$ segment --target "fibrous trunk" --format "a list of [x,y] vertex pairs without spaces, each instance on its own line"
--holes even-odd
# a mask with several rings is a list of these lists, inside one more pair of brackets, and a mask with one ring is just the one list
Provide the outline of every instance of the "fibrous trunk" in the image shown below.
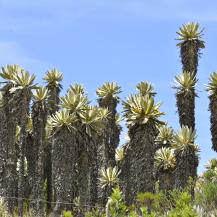
[[210,127],[212,139],[212,149],[217,152],[217,98],[215,94],[209,96],[210,101],[209,105],[209,109],[211,113],[210,117],[211,129]]
[[[98,173],[100,174],[101,169],[106,169],[109,167],[113,167],[116,165],[115,156],[115,152],[120,140],[119,135],[120,137],[120,128],[117,124],[116,122],[116,118],[117,110],[116,112],[117,103],[117,99],[116,99],[111,96],[107,96],[106,98],[99,99],[99,106],[105,108],[107,108],[109,112],[108,119],[106,122],[105,127],[99,139],[100,143],[98,147]],[[111,195],[109,190],[105,188],[103,190],[100,186],[100,183],[98,183],[98,197],[99,203],[103,206],[105,206],[107,201],[107,197]]]
[[1,107],[0,110],[0,197],[3,196],[1,197],[5,196],[5,191],[4,187],[5,183],[5,165],[7,157],[7,148],[6,144],[7,140],[7,128],[6,115],[3,107]]
[[169,170],[161,170],[163,171],[159,171],[158,175],[159,185],[159,189],[162,191],[167,192],[173,189],[174,185],[174,172]]
[[59,217],[61,210],[72,210],[72,204],[74,199],[77,195],[76,187],[74,184],[77,180],[76,181],[77,175],[76,169],[77,157],[77,146],[76,141],[75,134],[66,127],[63,127],[54,134],[53,138],[52,151],[53,149],[52,155],[52,159],[53,165],[52,170],[54,187],[56,199],[56,205],[54,209],[54,215]]
[[98,196],[97,189],[98,178],[97,167],[97,159],[96,144],[95,140],[96,136],[95,134],[91,135],[91,136],[85,133],[85,128],[82,133],[78,138],[79,147],[78,162],[78,190],[80,199],[81,211],[81,215],[79,216],[83,216],[85,212],[89,211],[91,206],[95,206],[95,205],[97,201],[97,194]]
[[155,183],[154,174],[154,155],[156,150],[155,145],[155,138],[157,134],[157,129],[154,123],[153,124],[148,122],[144,125],[137,124],[130,128],[129,132],[130,142],[129,146],[126,152],[126,157],[128,161],[129,168],[129,172],[130,176],[128,180],[125,180],[127,183],[126,195],[125,196],[127,203],[131,204],[135,198],[137,193],[142,192],[153,192]]
[[115,151],[119,143],[120,129],[118,125],[116,123],[116,118],[117,110],[116,112],[117,101],[116,99],[110,96],[108,96],[108,97],[100,99],[99,100],[99,106],[105,108],[107,108],[109,112],[108,120],[106,123],[105,130],[104,130],[102,135],[103,137],[103,154],[102,152],[103,155],[104,161],[102,166],[105,168],[110,167],[114,167],[116,163],[115,158]]
[[176,153],[176,167],[174,175],[175,175],[175,188],[185,188],[188,184],[191,177],[194,181],[197,176],[198,157],[195,154],[192,150],[187,150],[189,151],[182,152],[180,151]]
[[130,161],[129,159],[130,155],[125,153],[127,153],[131,150],[127,150],[130,148],[129,143],[128,143],[123,146],[124,151],[125,155],[124,153],[124,158],[122,162],[119,162],[118,167],[118,168],[120,172],[119,178],[120,182],[120,184],[119,184],[124,197],[126,197],[128,191],[129,193],[130,191],[129,186],[130,188],[130,183],[126,180],[129,180],[130,176],[129,171],[129,165]]
[[193,40],[191,41],[187,41],[182,44],[181,47],[180,54],[181,52],[181,59],[183,67],[183,71],[187,71],[193,73],[195,76],[197,72],[198,63],[199,51],[199,43],[201,43],[197,40]]
[[19,156],[19,170],[18,189],[18,206],[19,216],[22,217],[23,215],[23,205],[24,201],[23,199],[25,195],[25,180],[25,164],[26,150],[28,133],[27,130],[28,117],[29,113],[29,104],[30,100],[28,96],[22,91],[20,95],[20,110],[21,108],[20,115],[20,121],[19,119],[20,127],[20,139],[19,146],[20,144],[19,151],[20,151]]
[[[53,183],[52,178],[52,138],[48,140],[45,146],[45,154],[44,173],[44,177],[46,180],[47,185],[46,192],[47,199],[46,197],[47,203],[47,214],[51,213],[52,203],[53,198],[52,197],[53,193],[53,189],[52,184]],[[58,112],[59,106],[59,98],[60,88],[50,84],[47,85],[47,86],[49,94],[48,95],[48,103],[47,107],[48,109],[48,113],[50,116],[56,113],[57,110]]]
[[194,92],[189,93],[185,94],[176,94],[177,105],[179,117],[179,122],[181,126],[185,125],[194,130],[195,128],[195,96]]
[[98,152],[98,145],[99,144],[95,143],[93,149],[90,165],[90,193],[89,204],[91,208],[97,204],[98,196],[98,188],[99,168],[98,155],[97,150]]
[[44,181],[43,176],[44,178],[44,170],[43,166],[44,160],[44,152],[45,132],[45,128],[46,124],[47,116],[46,110],[42,102],[35,102],[33,105],[32,109],[33,129],[33,136],[34,138],[33,147],[35,154],[35,165],[32,178],[34,182],[32,189],[31,197],[35,200],[31,202],[31,206],[33,213],[33,215],[39,217],[44,216],[45,207],[44,206],[44,193],[43,189]]
[[4,146],[6,150],[6,154],[7,154],[6,158],[4,174],[3,176],[5,180],[4,185],[5,183],[4,187],[6,198],[6,203],[8,211],[11,214],[14,210],[17,205],[17,192],[17,173],[16,169],[17,165],[17,153],[15,143],[16,145],[16,129],[17,121],[16,117],[17,109],[16,99],[17,97],[9,92],[11,85],[9,84],[3,88],[3,91],[4,107],[3,107],[6,119],[5,125],[7,133],[3,136],[1,141],[2,141]]

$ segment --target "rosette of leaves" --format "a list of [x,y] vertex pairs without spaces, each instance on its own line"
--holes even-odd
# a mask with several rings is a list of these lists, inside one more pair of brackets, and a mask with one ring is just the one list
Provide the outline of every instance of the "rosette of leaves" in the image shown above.
[[217,77],[217,73],[215,72],[214,72],[210,75],[209,80],[209,82],[207,86],[206,87],[207,92],[208,90],[209,96],[209,110],[211,114],[210,115],[210,124],[211,124],[210,128],[212,139],[212,149],[216,151],[217,151],[217,117],[216,119],[217,111]]
[[77,122],[77,118],[74,114],[70,114],[68,110],[62,109],[64,110],[57,111],[55,115],[51,116],[49,120],[51,122],[49,123],[52,128],[57,129],[58,129],[64,126],[68,128],[69,132],[70,131],[75,128],[73,124]]
[[118,184],[118,180],[119,181],[118,177],[120,173],[120,172],[117,167],[111,168],[113,167],[108,167],[107,169],[103,169],[101,170],[100,179],[99,177],[100,183],[102,188],[109,187],[113,187]]
[[163,147],[161,148],[156,151],[155,158],[155,164],[158,169],[158,170],[162,170],[165,171],[174,169],[174,168],[176,165],[176,159],[174,153],[174,149]]
[[141,83],[137,84],[136,88],[140,93],[143,97],[144,96],[152,97],[156,95],[156,91],[155,93],[153,86],[149,83],[145,81],[142,81],[144,82],[139,82]]
[[136,124],[145,124],[148,122],[162,123],[158,118],[165,114],[159,110],[161,104],[160,103],[156,104],[155,103],[153,98],[145,97],[144,97],[140,95],[132,95],[128,97],[126,101],[123,102],[124,110],[124,116],[126,119],[128,126],[132,126]]
[[155,142],[158,146],[163,147],[167,147],[171,146],[172,141],[173,137],[173,130],[172,128],[167,126],[168,125],[162,125],[164,126],[160,126],[158,129],[159,132],[157,138],[156,136]]
[[62,87],[63,86],[59,83],[63,80],[63,76],[61,72],[54,68],[54,69],[49,70],[44,77],[44,79],[49,85],[50,86],[54,86],[59,88],[60,90]]
[[185,24],[184,24],[180,27],[178,32],[175,33],[177,33],[179,37],[175,40],[179,40],[181,42],[176,45],[181,46],[184,42],[189,41],[193,41],[197,40],[201,43],[199,43],[200,48],[204,48],[204,42],[200,39],[202,39],[204,29],[200,29],[200,27],[199,23],[190,22]]
[[175,187],[179,188],[183,188],[187,186],[188,184],[189,179],[195,179],[197,175],[197,169],[199,158],[199,152],[200,150],[198,145],[194,142],[196,138],[196,131],[191,129],[187,126],[182,126],[182,128],[174,134],[173,141],[173,147],[175,150],[177,165],[175,172]]
[[197,80],[194,74],[186,71],[175,77],[175,84],[174,88],[177,90],[176,95],[176,102],[178,110],[179,118],[179,122],[181,126],[186,124],[190,129],[190,126],[193,130],[195,127],[195,96],[198,96],[195,92],[195,88]]
[[102,98],[108,98],[106,97],[110,96],[117,99],[117,100],[119,99],[118,94],[121,93],[121,89],[120,86],[116,85],[118,84],[114,82],[108,83],[110,82],[106,82],[106,83],[101,86],[103,87],[98,88],[96,92],[99,97]]

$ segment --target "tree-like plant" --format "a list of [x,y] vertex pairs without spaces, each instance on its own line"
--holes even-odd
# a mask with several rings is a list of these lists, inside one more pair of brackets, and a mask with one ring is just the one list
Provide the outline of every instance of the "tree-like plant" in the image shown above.
[[86,96],[82,94],[76,94],[70,89],[66,95],[62,97],[61,98],[61,106],[65,109],[66,109],[71,113],[75,113],[73,114],[79,115],[80,113],[81,112],[85,110],[87,105],[88,105],[88,100],[87,96]]
[[[88,203],[93,206],[97,201],[98,191],[97,187],[97,183],[98,174],[96,170],[97,150],[97,139],[99,134],[101,134],[104,129],[107,120],[108,114],[108,110],[103,108],[87,106],[85,110],[81,112],[79,116],[81,123],[80,131],[82,129],[80,136],[78,136],[79,140],[79,145],[80,149],[78,157],[79,157],[79,169],[78,167],[79,175],[79,192],[81,204],[84,205]],[[86,184],[89,180],[89,186]]]
[[154,177],[153,173],[154,169],[154,156],[156,148],[155,147],[155,138],[158,134],[157,125],[163,123],[159,119],[164,113],[159,111],[160,104],[155,104],[154,99],[147,96],[143,97],[144,96],[140,95],[133,95],[129,96],[127,100],[123,102],[124,110],[124,115],[128,124],[130,141],[129,146],[126,151],[126,157],[129,165],[128,172],[130,175],[127,181],[127,189],[125,198],[128,203],[132,203],[135,197],[138,192],[154,192]]
[[0,139],[1,137],[0,142],[0,196],[2,196],[2,198],[5,194],[4,189],[4,184],[5,178],[4,176],[5,162],[7,158],[7,154],[5,146],[5,140],[4,142],[5,136],[7,134],[6,117],[4,109],[4,101],[2,92],[0,92]]
[[155,154],[155,165],[157,169],[159,184],[159,189],[164,191],[168,191],[172,189],[174,185],[173,180],[174,182],[173,174],[176,164],[176,159],[174,154],[174,150],[168,147],[163,147],[159,149],[158,149]]
[[116,119],[117,111],[116,111],[119,100],[118,94],[121,92],[121,88],[115,83],[113,82],[111,83],[106,83],[101,86],[103,87],[98,88],[96,92],[99,98],[98,97],[99,106],[103,108],[107,108],[109,112],[108,120],[106,124],[104,132],[102,134],[102,146],[104,146],[100,149],[104,152],[102,154],[103,158],[104,163],[100,166],[104,168],[110,167],[114,167],[115,165],[115,151],[119,143],[120,129],[119,125],[117,125]]
[[177,90],[176,97],[176,102],[178,110],[180,126],[185,125],[189,127],[190,128],[195,129],[195,96],[197,96],[195,92],[196,81],[197,81],[194,74],[186,71],[184,71],[179,75],[175,77],[175,84],[174,88]]
[[71,204],[73,203],[73,199],[77,196],[76,193],[76,186],[73,185],[77,177],[76,170],[75,171],[77,160],[77,146],[75,134],[75,129],[76,131],[75,125],[78,121],[74,114],[70,114],[67,110],[61,110],[50,118],[50,124],[53,129],[53,138],[52,151],[53,149],[52,158],[52,174],[53,180],[55,193],[56,205],[54,209],[54,215],[59,216],[62,210],[71,210],[72,208]]
[[19,98],[19,108],[18,115],[19,113],[18,123],[20,127],[19,157],[20,161],[19,167],[18,172],[19,170],[18,189],[18,204],[19,216],[23,216],[23,202],[25,187],[25,160],[27,141],[28,134],[27,129],[28,120],[29,112],[29,106],[31,98],[32,93],[32,89],[36,89],[36,86],[33,84],[35,77],[34,75],[29,75],[31,74],[23,69],[22,69],[14,75],[11,81],[13,83],[13,87],[10,90],[10,92],[17,94]]
[[62,88],[61,81],[63,80],[63,76],[61,72],[60,72],[56,69],[52,69],[48,71],[45,76],[44,79],[45,80],[47,84],[48,94],[48,99],[49,111],[49,115],[53,115],[57,110],[58,112],[59,107],[58,107],[60,99],[59,100],[59,95]]
[[76,143],[76,149],[73,154],[75,163],[74,168],[75,176],[73,181],[74,189],[75,193],[76,191],[76,196],[81,196],[80,200],[83,206],[88,200],[89,196],[88,192],[89,188],[88,180],[90,172],[89,167],[90,160],[89,159],[89,153],[87,150],[87,146],[89,150],[92,145],[88,142],[86,129],[82,122],[81,118],[83,117],[83,120],[90,124],[90,128],[87,128],[90,130],[91,126],[94,125],[94,121],[96,113],[91,114],[86,111],[88,107],[88,99],[86,95],[84,95],[84,90],[82,86],[78,84],[74,84],[76,85],[71,86],[65,96],[61,97],[61,106],[65,109],[71,114],[77,117],[76,129],[78,129],[74,133],[74,139]]
[[210,75],[209,82],[206,89],[209,93],[209,101],[210,99],[209,106],[209,110],[211,114],[210,115],[210,122],[211,126],[210,128],[212,139],[212,149],[217,152],[217,73],[215,72],[214,72]]
[[208,170],[212,170],[217,168],[217,158],[213,158],[215,159],[211,159],[206,165],[206,169]]
[[104,203],[105,202],[106,204],[108,196],[111,196],[112,190],[112,188],[118,185],[119,184],[119,180],[118,175],[119,177],[120,172],[117,167],[111,168],[113,167],[109,167],[106,169],[101,169],[100,175],[99,178],[101,188],[105,189],[106,195]]
[[141,83],[137,84],[136,88],[142,96],[154,97],[156,95],[156,91],[155,93],[153,86],[149,83],[145,81],[142,81],[144,82],[139,82]]
[[198,154],[199,150],[199,146],[194,143],[196,136],[196,131],[191,129],[186,126],[182,126],[182,128],[174,134],[173,143],[173,145],[172,145],[175,150],[176,161],[175,180],[175,187],[178,188],[184,188],[186,187],[188,183],[190,178],[194,180],[197,176],[197,169],[199,158]]
[[118,184],[119,179],[118,178],[118,174],[119,176],[120,172],[117,167],[111,168],[113,167],[109,167],[106,169],[102,169],[101,172],[100,179],[99,177],[100,183],[102,188],[105,188],[106,186],[110,187],[114,187],[117,183]]
[[159,132],[155,140],[155,142],[157,146],[158,149],[164,147],[170,147],[172,142],[173,136],[173,129],[170,127],[166,125],[162,125],[164,126],[160,126],[158,129]]
[[[59,104],[60,100],[59,98],[60,92],[62,88],[61,81],[63,80],[63,76],[61,72],[60,72],[55,68],[48,71],[47,72],[44,78],[46,82],[46,86],[48,90],[48,99],[47,101],[48,115],[54,115],[59,108]],[[51,210],[52,194],[52,168],[51,155],[52,151],[51,149],[52,143],[51,138],[49,138],[46,143],[45,152],[45,170],[44,175],[46,180],[47,186],[46,191],[47,189],[47,196],[46,198],[48,202],[47,205],[47,212],[48,214]]]
[[195,77],[196,76],[198,64],[198,60],[200,55],[200,50],[205,47],[205,43],[202,39],[203,31],[203,29],[200,29],[200,27],[198,23],[191,22],[185,24],[180,27],[178,33],[177,31],[178,36],[177,40],[181,41],[176,45],[180,48],[180,52],[181,60],[183,67],[183,71],[187,71],[192,73]]
[[2,67],[0,75],[5,81],[5,84],[2,89],[2,95],[4,103],[2,108],[5,114],[5,118],[1,123],[2,127],[5,129],[5,133],[1,137],[1,142],[6,150],[7,150],[6,154],[7,154],[5,161],[5,168],[3,176],[5,181],[5,187],[4,185],[6,200],[7,208],[9,213],[12,213],[14,209],[17,204],[17,200],[13,198],[17,197],[17,182],[18,180],[16,168],[17,166],[17,162],[16,139],[16,127],[20,117],[20,94],[18,94],[12,91],[16,83],[13,79],[17,76],[17,74],[22,72],[24,70],[17,65],[7,65],[6,67]]
[[43,87],[40,87],[40,88],[36,90],[33,96],[32,114],[33,136],[32,152],[34,152],[34,158],[31,160],[35,161],[34,163],[34,167],[32,173],[33,175],[31,184],[32,183],[34,182],[33,187],[32,185],[31,197],[33,200],[30,204],[31,206],[33,215],[39,217],[44,216],[45,206],[44,202],[42,201],[44,197],[44,193],[43,189],[44,183],[44,155],[45,135],[45,131],[47,120],[47,113],[46,100],[48,92],[47,88]]

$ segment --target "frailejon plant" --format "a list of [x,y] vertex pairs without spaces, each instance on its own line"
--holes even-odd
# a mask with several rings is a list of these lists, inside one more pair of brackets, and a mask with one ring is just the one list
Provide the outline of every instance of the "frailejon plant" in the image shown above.
[[124,110],[124,116],[126,119],[129,130],[129,134],[130,140],[129,146],[126,151],[126,163],[129,162],[126,168],[129,175],[124,181],[126,182],[126,189],[125,198],[128,203],[132,203],[135,197],[138,192],[154,192],[154,177],[153,173],[154,169],[154,156],[156,148],[154,142],[158,132],[157,126],[162,123],[159,119],[164,113],[159,110],[161,104],[155,104],[154,99],[147,96],[143,96],[139,94],[129,96],[126,101],[123,102]]

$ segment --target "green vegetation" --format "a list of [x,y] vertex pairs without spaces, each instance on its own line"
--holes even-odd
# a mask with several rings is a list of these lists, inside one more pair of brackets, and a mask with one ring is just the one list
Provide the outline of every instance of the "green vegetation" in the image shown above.
[[[128,98],[124,100],[120,99],[121,88],[116,82],[107,82],[96,90],[97,98],[95,106],[89,98],[82,84],[70,85],[65,95],[61,97],[63,74],[56,69],[49,70],[44,77],[45,86],[39,86],[35,84],[35,75],[16,65],[8,65],[1,68],[0,76],[3,80],[0,92],[0,217],[42,217],[46,216],[59,217],[173,217],[217,217],[217,159],[213,159],[206,165],[207,170],[198,177],[197,171],[200,148],[196,143],[195,112],[195,104],[198,61],[202,50],[206,43],[202,40],[203,32],[198,23],[189,23],[184,25],[177,31],[182,67],[182,73],[175,77],[176,102],[179,119],[180,129],[174,130],[166,122],[161,120],[162,116],[166,115],[161,109],[161,103],[156,103],[155,97],[157,93],[149,82],[143,81],[136,85],[137,94],[130,94]],[[213,72],[205,89],[209,92],[210,127],[212,138],[212,149],[217,151],[217,73]],[[128,130],[128,141],[120,147],[120,135],[124,121]],[[117,112],[119,102],[123,105],[122,115]]]

